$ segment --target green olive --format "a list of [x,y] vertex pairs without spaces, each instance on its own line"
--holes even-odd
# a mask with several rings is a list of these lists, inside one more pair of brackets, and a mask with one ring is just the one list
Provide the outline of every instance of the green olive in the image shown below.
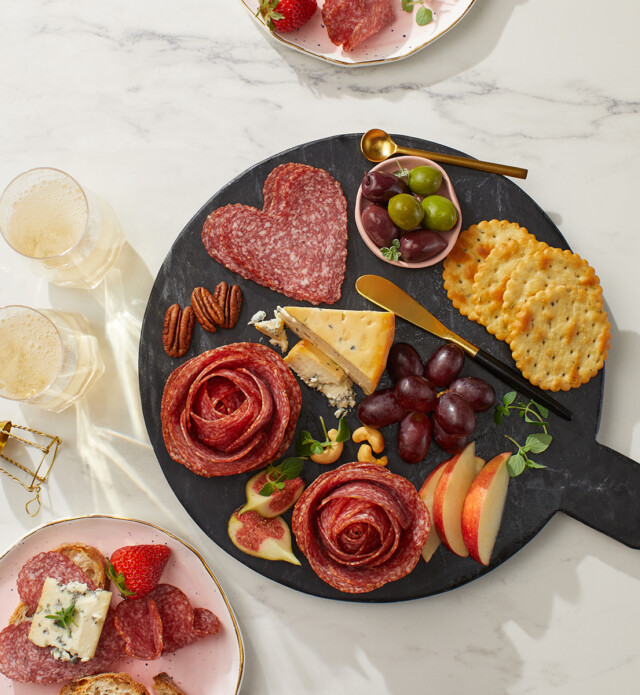
[[440,187],[442,183],[442,173],[436,168],[427,165],[423,165],[414,168],[409,171],[408,178],[408,184],[411,191],[416,194],[426,196],[434,194]]
[[458,220],[458,212],[454,204],[447,198],[437,195],[432,195],[423,199],[421,204],[425,214],[422,222],[423,226],[429,229],[440,232],[448,231],[454,227]]
[[425,214],[420,202],[410,194],[402,193],[392,197],[389,201],[388,206],[388,213],[393,223],[402,230],[412,230],[419,226]]

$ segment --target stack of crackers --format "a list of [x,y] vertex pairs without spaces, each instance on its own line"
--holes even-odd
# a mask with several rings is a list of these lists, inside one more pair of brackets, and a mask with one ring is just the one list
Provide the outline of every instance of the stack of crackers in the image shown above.
[[444,262],[444,286],[451,301],[462,314],[486,327],[488,331],[509,344],[517,367],[532,384],[551,391],[568,390],[584,384],[602,368],[610,343],[610,325],[603,304],[602,288],[593,268],[577,254],[549,246],[514,222],[492,220],[480,222],[461,232],[454,247]]

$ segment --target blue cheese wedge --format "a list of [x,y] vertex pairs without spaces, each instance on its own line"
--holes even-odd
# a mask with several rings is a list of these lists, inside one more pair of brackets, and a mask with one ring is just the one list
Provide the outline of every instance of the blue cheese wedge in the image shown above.
[[[111,592],[99,589],[92,592],[85,583],[73,582],[64,585],[52,577],[45,580],[39,604],[33,617],[28,639],[40,647],[51,647],[54,658],[66,661],[78,659],[87,661],[93,658],[102,630],[112,596]],[[65,626],[51,616],[59,615],[65,611],[70,612],[70,619]]]
[[340,413],[355,406],[355,396],[352,386],[352,382],[343,369],[325,355],[307,340],[300,340],[283,359],[306,385],[323,393],[333,407],[337,408]]
[[306,339],[340,367],[367,395],[375,391],[385,367],[389,350],[393,342],[395,331],[395,318],[393,313],[374,311],[357,311],[291,306],[280,308],[278,313],[289,328],[301,338]]

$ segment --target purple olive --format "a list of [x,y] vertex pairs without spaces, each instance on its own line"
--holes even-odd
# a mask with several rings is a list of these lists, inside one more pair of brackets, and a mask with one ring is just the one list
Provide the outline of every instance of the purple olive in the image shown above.
[[416,230],[405,233],[400,240],[400,249],[402,261],[411,262],[421,262],[429,259],[438,254],[446,248],[447,242],[441,235],[436,232],[429,230]]
[[400,238],[401,230],[393,224],[386,208],[380,205],[374,204],[364,209],[361,215],[362,224],[365,231],[374,243],[379,247],[389,247],[395,239]]
[[400,193],[410,193],[410,189],[404,180],[390,173],[379,171],[370,171],[364,177],[361,186],[362,195],[372,202],[377,203],[385,204],[394,196]]

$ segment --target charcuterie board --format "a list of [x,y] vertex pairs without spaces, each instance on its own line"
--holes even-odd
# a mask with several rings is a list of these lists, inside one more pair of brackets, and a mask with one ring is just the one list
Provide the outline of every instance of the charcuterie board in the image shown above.
[[[347,134],[307,143],[260,162],[215,193],[186,225],[171,248],[155,280],[143,322],[139,358],[139,377],[143,410],[150,439],[166,479],[192,518],[220,547],[253,570],[291,588],[322,597],[346,600],[381,602],[414,599],[446,591],[476,579],[508,559],[540,531],[556,512],[562,511],[632,547],[640,547],[640,509],[633,501],[640,490],[640,468],[635,462],[596,442],[604,374],[604,370],[580,388],[556,394],[557,400],[574,412],[570,424],[552,414],[548,417],[554,443],[539,459],[547,468],[527,472],[511,481],[502,526],[489,568],[439,549],[428,564],[421,561],[408,576],[365,594],[343,594],[320,581],[299,551],[301,566],[263,560],[240,552],[227,536],[227,519],[245,502],[245,485],[251,474],[202,479],[171,459],[165,448],[161,431],[160,404],[165,381],[174,369],[184,361],[204,351],[231,342],[268,342],[248,321],[260,309],[270,314],[278,305],[301,303],[245,280],[212,260],[203,247],[201,234],[204,221],[214,208],[236,203],[262,207],[262,186],[269,172],[281,163],[299,162],[326,169],[340,182],[347,200],[349,219],[347,271],[337,309],[374,309],[355,290],[355,281],[363,274],[383,275],[402,287],[455,332],[507,364],[513,365],[508,346],[454,310],[442,286],[442,263],[427,268],[409,269],[392,266],[370,253],[354,227],[353,210],[359,185],[370,164],[359,153],[360,134]],[[460,203],[463,228],[482,220],[507,219],[518,223],[549,244],[566,250],[569,245],[543,210],[514,183],[501,176],[450,166],[448,172]],[[240,285],[244,296],[242,312],[236,328],[209,333],[196,330],[188,353],[181,360],[168,357],[162,346],[163,317],[167,307],[176,302],[186,305],[195,286],[213,287],[222,280]],[[497,426],[489,412],[479,415],[474,436],[477,454],[487,459],[510,447],[506,434],[522,442],[531,429],[515,415]],[[407,478],[418,488],[435,465],[450,457],[433,444],[426,461],[413,465],[402,462],[394,449],[397,425],[385,429],[390,470]],[[296,430],[318,431],[320,415],[329,423],[334,423],[333,409],[322,395],[302,385],[302,408]],[[441,344],[438,339],[401,320],[396,321],[396,340],[411,343],[425,359]],[[494,385],[498,401],[511,389],[467,359],[462,374],[482,377]],[[463,154],[433,142],[393,135],[398,143],[411,147],[458,154]],[[307,461],[303,475],[308,484],[327,468]],[[347,441],[341,462],[356,460],[356,445]],[[353,411],[346,417],[353,430],[359,424]],[[391,384],[384,375],[380,386]]]

